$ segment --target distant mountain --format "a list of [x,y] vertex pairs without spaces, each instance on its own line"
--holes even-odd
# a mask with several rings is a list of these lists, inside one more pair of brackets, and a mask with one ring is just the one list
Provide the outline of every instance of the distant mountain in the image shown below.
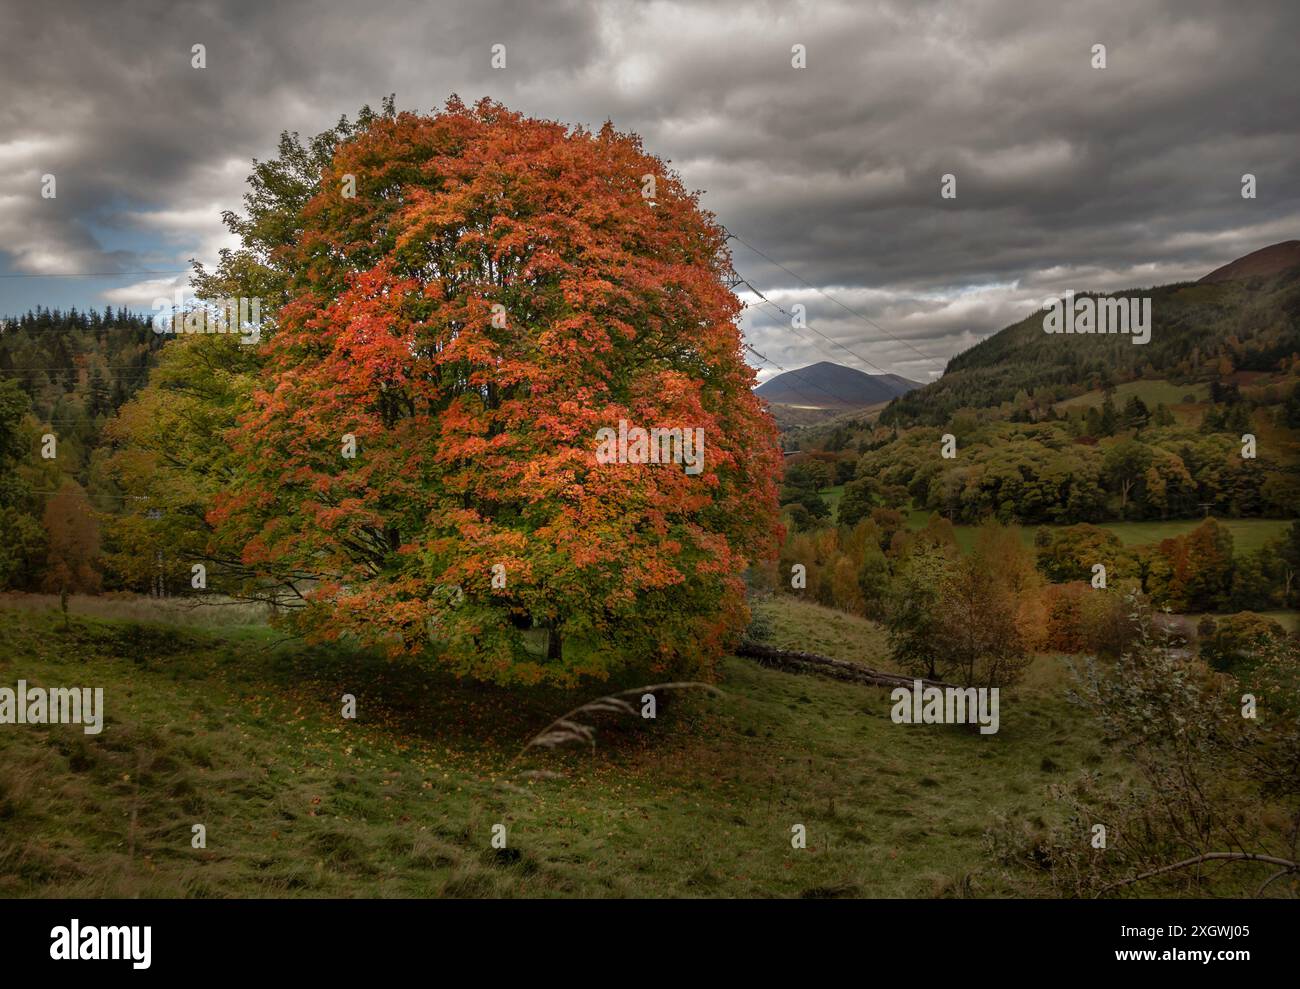
[[1197,281],[1103,293],[1081,292],[1077,295],[1151,298],[1152,325],[1149,343],[1138,345],[1126,334],[1072,335],[1045,333],[1043,309],[1003,329],[951,359],[940,379],[894,400],[879,418],[884,425],[939,425],[958,409],[988,408],[1021,401],[1023,395],[1043,389],[1065,394],[1081,386],[1092,389],[1107,381],[1166,378],[1177,382],[1214,381],[1234,372],[1274,372],[1300,350],[1300,241],[1288,241],[1248,254]]
[[821,362],[813,365],[782,373],[757,387],[754,392],[771,404],[824,409],[858,409],[888,401],[920,387],[918,383],[894,374],[874,375],[830,362]]
[[1300,267],[1300,240],[1290,240],[1265,247],[1235,260],[1200,278],[1199,283],[1217,283],[1253,277],[1268,276]]

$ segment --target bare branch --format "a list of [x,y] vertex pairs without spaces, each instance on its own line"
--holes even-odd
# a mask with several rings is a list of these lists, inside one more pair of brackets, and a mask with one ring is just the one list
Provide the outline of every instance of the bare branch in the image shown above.
[[1098,897],[1110,890],[1134,884],[1153,877],[1209,861],[1221,860],[1230,861],[1257,861],[1285,867],[1281,872],[1268,881],[1291,872],[1300,872],[1300,863],[1272,856],[1245,852],[1213,852],[1200,855],[1109,884],[1101,888],[1096,895]]
[[512,765],[531,748],[554,748],[571,742],[588,743],[595,748],[594,727],[576,720],[579,716],[602,713],[617,713],[635,716],[637,712],[635,707],[625,699],[662,691],[698,688],[717,696],[723,696],[723,692],[711,685],[700,682],[670,682],[632,689],[601,697],[585,703],[554,720],[527,742],[511,762]]

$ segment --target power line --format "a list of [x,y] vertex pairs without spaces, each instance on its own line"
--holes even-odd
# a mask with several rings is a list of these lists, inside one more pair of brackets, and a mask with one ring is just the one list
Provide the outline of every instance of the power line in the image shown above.
[[[742,277],[737,276],[737,280],[743,283],[756,293],[760,295],[761,300],[759,305],[767,305],[771,306],[784,314],[789,318],[793,318],[789,313],[784,310],[778,305],[765,297],[746,280]],[[820,354],[834,361],[835,357],[824,349],[817,345],[815,341],[807,340],[806,342],[810,345]],[[840,399],[850,405],[856,405],[860,403],[843,399]],[[805,321],[804,328],[810,328],[822,335],[814,327],[810,327]],[[798,333],[798,329],[791,322],[790,329]],[[870,366],[875,367],[875,365]]]
[[[882,375],[890,374],[882,368],[819,331],[805,320],[804,327],[810,329],[830,342],[838,346]],[[745,278],[738,279],[764,301],[772,306],[792,320],[791,328],[794,329],[793,321],[795,316],[779,305],[773,302]]]
[[[761,359],[784,373],[792,375],[801,380],[808,380],[808,383],[841,402],[845,401],[843,399],[833,395],[817,382],[810,379],[804,379],[802,375],[797,371],[791,371],[786,369],[777,363],[756,350],[752,345],[742,341],[742,345]],[[808,397],[806,393],[796,392],[806,399]]]
[[[847,312],[883,333],[895,342],[904,346],[942,370],[946,365],[938,359],[919,350],[909,342],[896,336],[875,321],[851,308],[746,241],[737,235],[729,233],[727,239],[733,239],[802,283],[820,294]],[[874,367],[875,365],[848,348],[827,337],[833,343]]]
[[191,269],[174,269],[172,270],[147,270],[108,272],[80,272],[58,273],[8,273],[0,274],[0,278],[51,278],[74,277],[112,277],[146,275],[179,274],[187,273]]
[[15,374],[21,374],[42,372],[49,373],[85,372],[92,373],[97,370],[104,371],[148,371],[154,368],[153,364],[138,365],[125,364],[121,365],[94,365],[90,366],[68,365],[53,367],[26,367],[0,368],[0,373]]
[[[860,403],[852,401],[841,396],[833,393],[819,383],[808,378],[810,384],[818,388],[845,406],[851,408],[860,405]],[[749,349],[769,363],[776,367],[781,367],[762,355],[751,347]],[[807,394],[794,389],[797,395],[807,400],[809,397]],[[763,299],[760,305],[771,305],[775,308],[775,304],[770,302],[770,300]],[[795,372],[786,372],[784,368],[780,368],[784,373],[788,373],[799,377],[803,377]],[[817,345],[813,344],[814,348]]]

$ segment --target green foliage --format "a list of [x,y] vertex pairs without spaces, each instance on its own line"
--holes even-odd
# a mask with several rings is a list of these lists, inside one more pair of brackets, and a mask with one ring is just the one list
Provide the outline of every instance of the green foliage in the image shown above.
[[44,532],[37,516],[39,501],[29,477],[30,472],[22,467],[36,443],[36,433],[27,417],[30,405],[28,398],[14,381],[0,379],[0,531],[5,535],[0,541],[0,589],[29,586],[34,582],[38,563],[44,554]]
[[817,492],[831,484],[831,472],[825,463],[810,458],[786,466],[780,497],[781,503],[802,502],[807,498],[816,496]]
[[991,515],[1005,522],[1060,525],[1116,519],[1156,519],[1198,517],[1204,504],[1214,513],[1230,517],[1285,516],[1295,510],[1292,484],[1300,483],[1300,465],[1279,445],[1266,446],[1255,460],[1240,457],[1240,434],[1201,434],[1190,428],[1146,429],[1142,439],[1123,438],[1100,445],[1077,441],[1068,422],[1019,423],[993,420],[973,427],[959,444],[959,457],[946,460],[939,455],[940,430],[920,428],[904,431],[895,443],[866,452],[858,463],[858,477],[870,481],[856,497],[865,498],[868,491],[905,490],[914,507],[941,512],[959,523],[974,524]]
[[1000,687],[1012,685],[1023,675],[1042,630],[1040,583],[1031,552],[1015,531],[991,522],[980,529],[972,553],[958,556],[955,544],[944,539],[939,525],[909,544],[896,567],[885,618],[893,661],[905,671],[931,678],[952,679],[964,686]]
[[1123,548],[1117,535],[1108,529],[1088,524],[1080,524],[1050,532],[1037,547],[1039,569],[1053,582],[1088,581],[1092,580],[1094,564],[1105,565],[1108,580],[1135,575],[1135,567],[1131,556]]
[[1293,429],[1300,429],[1300,384],[1297,384],[1291,391],[1283,410],[1283,424]]
[[[1123,758],[1132,771],[1110,781],[1095,771],[1051,788],[1049,795],[1069,812],[1064,822],[1032,825],[1007,819],[988,833],[989,847],[1003,862],[1034,868],[1057,895],[1092,897],[1107,894],[1222,896],[1243,885],[1255,896],[1296,889],[1295,828],[1300,819],[1300,779],[1294,771],[1300,756],[1300,653],[1295,640],[1253,639],[1251,660],[1239,677],[1213,673],[1160,636],[1143,607],[1135,601],[1133,610],[1141,632],[1117,662],[1089,662],[1077,675],[1076,700],[1096,717],[1105,745]],[[1105,847],[1094,847],[1096,825],[1104,826]],[[1256,699],[1258,711],[1242,706],[1244,693]]]
[[863,477],[846,484],[843,496],[839,506],[838,520],[840,524],[852,526],[866,518],[879,506],[879,484],[873,477]]
[[1286,632],[1278,622],[1249,611],[1209,620],[1200,637],[1199,652],[1200,658],[1216,670],[1240,674],[1249,669],[1265,651],[1285,639]]
[[1169,376],[1185,380],[1204,380],[1221,374],[1220,357],[1231,354],[1229,369],[1270,370],[1300,350],[1300,325],[1291,317],[1300,301],[1300,271],[1290,271],[1250,286],[1239,281],[1214,284],[1177,284],[1116,292],[1115,296],[1150,296],[1154,322],[1150,343],[1136,347],[1125,335],[1062,336],[1044,333],[1041,309],[954,357],[939,380],[894,400],[880,416],[881,425],[943,425],[958,409],[1011,406],[1020,391],[1062,399],[1110,380],[1127,381],[1139,377]]
[[774,631],[774,625],[769,612],[763,609],[751,609],[751,617],[745,632],[746,639],[758,642],[765,642],[772,638]]
[[1105,452],[1102,465],[1102,477],[1107,490],[1121,494],[1119,516],[1124,519],[1130,495],[1134,495],[1135,499],[1141,496],[1145,479],[1145,474],[1153,456],[1151,449],[1133,440],[1125,440],[1108,447]]
[[74,308],[67,311],[38,308],[19,317],[0,320],[0,383],[11,382],[27,395],[34,420],[50,427],[59,440],[59,459],[64,471],[85,484],[89,481],[92,456],[105,421],[145,383],[162,338],[154,332],[150,317],[120,309],[83,313]]
[[892,570],[889,561],[876,542],[866,545],[864,558],[858,572],[858,581],[865,603],[864,612],[866,616],[878,620],[883,618],[887,612],[888,600]]
[[201,561],[208,567],[208,589],[230,594],[259,592],[274,597],[278,589],[259,587],[234,546],[221,546],[207,520],[207,509],[215,493],[231,484],[236,470],[226,436],[249,401],[250,373],[259,363],[255,348],[242,346],[237,335],[181,336],[166,343],[148,387],[126,404],[105,431],[112,449],[104,464],[104,474],[121,494],[120,505],[106,522],[105,556],[114,584],[138,591],[151,590],[159,580],[167,593],[185,592],[190,587],[190,566]]
[[1150,411],[1140,397],[1136,395],[1131,395],[1124,405],[1120,424],[1125,428],[1140,431],[1148,425],[1151,419]]
[[935,548],[919,548],[907,556],[898,567],[891,587],[885,624],[888,630],[891,656],[895,664],[905,671],[932,679],[937,678],[945,652],[944,634],[945,626],[942,601],[943,586],[953,571],[954,561],[952,556]]

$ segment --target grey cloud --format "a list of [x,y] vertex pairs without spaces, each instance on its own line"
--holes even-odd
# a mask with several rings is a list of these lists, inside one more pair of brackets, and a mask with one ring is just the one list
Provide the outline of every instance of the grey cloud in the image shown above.
[[[11,271],[116,270],[175,266],[191,255],[208,256],[222,241],[217,209],[239,207],[248,160],[271,155],[282,128],[310,134],[394,91],[400,106],[428,110],[455,91],[468,101],[488,94],[528,113],[596,127],[608,116],[676,167],[722,223],[807,280],[886,327],[901,345],[741,246],[735,248],[736,267],[776,302],[804,301],[817,329],[880,367],[924,380],[938,363],[1065,288],[1122,288],[1192,277],[1267,243],[1300,235],[1300,71],[1293,56],[1300,9],[1288,0],[1245,5],[1194,0],[1094,0],[1063,6],[1024,2],[734,3],[400,3],[178,4],[147,0],[118,8],[85,1],[13,10],[0,80],[12,99],[0,105],[0,249]],[[867,366],[814,334],[799,335],[760,309],[745,320],[755,347],[789,368],[827,358]],[[59,175],[59,200],[40,201],[38,179],[46,171]],[[1259,199],[1240,199],[1241,173],[1258,176]],[[939,199],[940,175],[956,174],[958,199]],[[488,65],[493,43],[507,44],[508,69]],[[790,45],[807,45],[808,68],[790,68]],[[189,67],[193,43],[207,45],[208,69]],[[1107,69],[1088,65],[1094,43],[1107,45]],[[17,286],[0,283],[0,311]]]

